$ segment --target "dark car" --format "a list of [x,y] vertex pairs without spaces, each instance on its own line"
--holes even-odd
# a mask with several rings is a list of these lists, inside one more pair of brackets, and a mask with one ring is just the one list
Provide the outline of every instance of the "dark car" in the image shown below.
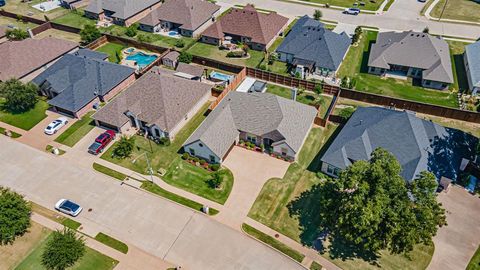
[[5,0],[0,0],[0,7],[3,6],[7,5],[6,4]]
[[102,152],[103,152],[104,148],[114,139],[115,139],[116,133],[112,130],[107,130],[96,138],[95,143],[91,144],[88,150],[89,153],[96,155]]

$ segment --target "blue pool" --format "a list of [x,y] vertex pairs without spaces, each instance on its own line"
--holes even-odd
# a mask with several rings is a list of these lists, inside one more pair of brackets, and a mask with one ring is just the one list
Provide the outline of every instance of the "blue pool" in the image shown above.
[[177,36],[178,34],[178,32],[176,31],[169,31],[168,34],[170,36]]
[[132,48],[129,48],[127,49],[126,50],[127,53],[131,53],[136,49]]
[[130,60],[135,61],[137,65],[141,68],[143,68],[147,66],[157,59],[159,57],[156,55],[146,54],[142,52],[138,52],[136,53],[135,53],[126,57],[126,60]]
[[478,179],[472,175],[470,175],[470,181],[466,189],[470,192],[473,193],[474,193],[476,185],[477,185],[477,181]]
[[214,71],[211,73],[210,74],[210,78],[211,78],[223,81],[231,82],[233,79],[233,77],[234,76],[221,73]]

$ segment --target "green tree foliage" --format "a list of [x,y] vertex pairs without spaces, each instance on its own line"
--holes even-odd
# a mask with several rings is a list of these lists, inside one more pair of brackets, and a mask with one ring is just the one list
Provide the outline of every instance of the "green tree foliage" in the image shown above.
[[322,82],[322,84],[316,84],[314,88],[314,92],[319,95],[321,95],[323,92],[323,83],[325,82]]
[[71,229],[65,227],[62,231],[57,231],[53,232],[53,238],[48,242],[44,251],[42,255],[42,265],[46,268],[50,270],[63,270],[74,265],[85,253],[85,245],[83,237],[77,236],[75,231]]
[[117,157],[121,158],[125,158],[130,157],[135,145],[135,138],[133,137],[122,136],[120,140],[116,145],[113,151],[114,155]]
[[317,9],[314,11],[314,12],[313,16],[315,20],[319,21],[322,17],[323,14],[322,14],[321,10]]
[[393,253],[404,253],[412,250],[415,245],[420,243],[431,244],[431,240],[441,226],[446,225],[445,211],[437,201],[435,192],[437,185],[435,178],[430,172],[424,172],[409,184],[401,177],[401,166],[394,156],[386,150],[379,148],[373,152],[370,161],[359,160],[341,172],[339,179],[327,180],[319,190],[319,199],[316,204],[319,208],[319,213],[320,230],[327,232],[332,239],[340,239],[358,250],[370,252],[376,254],[381,250],[386,249]]
[[223,178],[222,176],[219,172],[215,172],[213,173],[212,173],[211,177],[208,181],[209,186],[212,188],[219,188],[223,182]]
[[185,44],[184,40],[180,39],[177,39],[176,44],[175,42],[175,46],[179,48],[183,48],[185,45]]
[[137,23],[133,23],[135,24],[130,25],[125,32],[125,36],[126,35],[129,37],[133,37],[137,35],[139,24]]
[[13,40],[17,41],[19,40],[23,40],[29,37],[29,36],[28,32],[18,28],[14,28],[16,29],[10,29],[6,31],[6,36],[9,40]]
[[181,62],[187,63],[187,64],[192,62],[193,60],[193,55],[192,55],[189,53],[185,52],[181,52],[178,58],[178,61]]
[[144,34],[139,34],[137,35],[137,39],[140,43],[141,42],[147,43],[152,42],[152,39],[150,35]]
[[9,188],[0,187],[0,243],[1,245],[13,243],[16,237],[24,234],[30,226],[30,220],[31,208],[28,202],[24,200],[23,196],[8,189]]
[[339,116],[343,118],[344,120],[348,120],[355,111],[355,108],[351,107],[345,107],[347,108],[343,108],[339,113]]
[[80,36],[83,43],[86,44],[90,43],[101,37],[101,32],[93,25],[85,25],[83,29],[79,32]]
[[360,38],[362,34],[362,28],[359,26],[357,26],[355,30],[354,35],[352,37],[352,44],[356,44]]
[[38,88],[35,84],[31,83],[23,83],[17,79],[10,79],[3,83],[0,83],[0,96],[6,99],[3,105],[5,109],[11,112],[24,112],[34,107],[38,99]]

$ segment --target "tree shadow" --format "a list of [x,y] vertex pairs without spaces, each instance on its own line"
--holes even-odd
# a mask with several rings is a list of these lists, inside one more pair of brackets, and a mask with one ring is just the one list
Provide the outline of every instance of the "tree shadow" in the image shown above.
[[457,55],[453,55],[453,59],[455,67],[455,70],[457,78],[459,90],[460,92],[464,92],[469,90],[467,74],[466,73],[464,62],[464,58],[462,54],[455,54]]

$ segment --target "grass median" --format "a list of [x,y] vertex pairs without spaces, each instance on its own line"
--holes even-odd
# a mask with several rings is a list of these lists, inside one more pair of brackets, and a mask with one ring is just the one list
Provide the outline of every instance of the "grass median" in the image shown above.
[[125,254],[128,252],[128,246],[124,243],[116,239],[101,232],[95,236],[95,238],[96,240],[108,246],[121,252]]
[[107,175],[116,179],[122,181],[126,179],[127,175],[124,174],[97,163],[93,163],[93,168],[97,171]]

